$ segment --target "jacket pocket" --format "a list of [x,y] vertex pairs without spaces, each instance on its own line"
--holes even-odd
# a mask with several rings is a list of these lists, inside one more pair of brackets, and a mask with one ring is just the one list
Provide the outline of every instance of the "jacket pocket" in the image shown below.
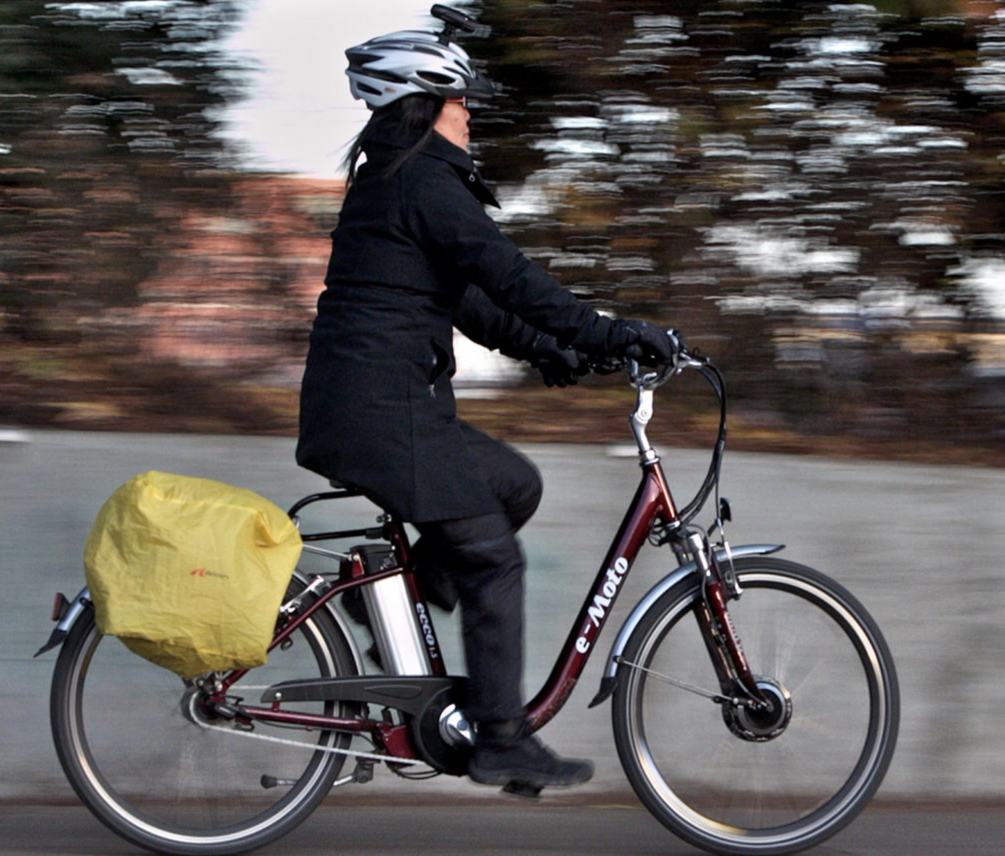
[[436,340],[432,339],[430,343],[431,347],[431,353],[429,359],[428,390],[430,397],[436,397],[436,383],[451,370],[452,356],[450,352]]

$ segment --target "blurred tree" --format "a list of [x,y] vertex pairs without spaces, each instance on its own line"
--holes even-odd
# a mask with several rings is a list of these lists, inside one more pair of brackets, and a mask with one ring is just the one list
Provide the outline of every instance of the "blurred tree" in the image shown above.
[[[1002,141],[1005,122],[1005,7],[990,0],[883,0],[849,3],[760,0],[481,0],[465,4],[494,29],[490,40],[466,42],[502,87],[502,96],[474,110],[475,149],[504,204],[499,224],[576,293],[622,315],[642,314],[679,327],[725,366],[733,393],[735,434],[788,438],[797,433],[886,441],[998,443],[1005,432],[1005,256]],[[322,266],[338,199],[332,189],[247,178],[215,133],[221,106],[240,95],[243,71],[219,49],[219,37],[240,20],[242,0],[94,0],[87,2],[8,1],[0,5],[0,356],[0,421],[47,423],[83,407],[86,424],[259,430],[292,428],[296,377],[321,272],[307,269],[305,258]],[[277,407],[267,390],[289,389]],[[89,394],[106,404],[89,410]]]
[[502,86],[504,97],[476,109],[474,135],[488,175],[502,183],[505,226],[568,286],[620,313],[642,312],[681,329],[725,363],[741,419],[781,413],[798,430],[877,437],[1000,442],[1003,434],[1002,379],[1005,374],[1003,284],[988,280],[1005,252],[1002,221],[1005,13],[1000,3],[962,0],[883,0],[873,3],[653,0],[570,0],[550,3],[488,0],[467,5],[494,29],[490,41],[468,44]]
[[39,3],[32,0],[7,0],[0,8],[0,232],[5,248],[0,267],[4,332],[24,340],[71,337],[75,318],[90,308],[134,304],[137,285],[155,266],[155,246],[191,205],[219,206],[226,203],[227,177],[218,171],[225,153],[214,135],[214,110],[236,94],[235,68],[215,46],[220,35],[237,20],[239,4],[231,0],[143,2]]
[[[270,373],[292,348],[300,352],[308,321],[303,299],[295,294],[287,260],[265,257],[276,247],[275,194],[262,187],[251,200],[247,175],[234,171],[235,158],[216,133],[224,105],[241,96],[244,70],[221,47],[221,38],[238,23],[246,6],[242,0],[107,0],[39,3],[34,0],[8,0],[0,5],[0,324],[0,421],[118,426],[271,429],[278,419],[233,382]],[[286,213],[295,192],[277,206]],[[187,362],[186,354],[208,352]]]

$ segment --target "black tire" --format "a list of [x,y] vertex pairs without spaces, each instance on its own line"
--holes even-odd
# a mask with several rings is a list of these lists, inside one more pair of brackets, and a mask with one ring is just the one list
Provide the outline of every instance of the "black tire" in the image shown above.
[[791,715],[778,732],[737,727],[737,708],[694,693],[694,686],[718,694],[719,686],[693,612],[699,595],[697,580],[689,577],[665,593],[644,616],[626,644],[618,671],[612,711],[615,739],[622,764],[635,791],[653,815],[682,839],[711,852],[729,854],[784,854],[808,849],[835,834],[858,814],[878,789],[894,752],[899,720],[899,690],[891,654],[876,624],[852,594],[822,574],[804,566],[772,558],[748,557],[734,562],[744,594],[728,606],[753,672],[760,681],[791,697]]
[[[303,748],[257,740],[235,729],[210,730],[182,712],[187,700],[185,683],[174,674],[129,652],[117,639],[103,636],[94,624],[93,610],[88,609],[75,623],[62,648],[55,669],[50,701],[54,741],[63,769],[79,797],[102,822],[127,840],[156,852],[179,854],[232,854],[259,847],[287,833],[309,815],[329,791],[347,756],[315,749],[319,746],[346,748],[349,735],[257,725],[254,732],[303,743]],[[293,644],[271,652],[268,663],[247,673],[232,691],[257,704],[260,688],[285,679],[358,674],[352,650],[337,623],[322,608],[292,636]],[[305,704],[301,709],[322,713],[336,710],[332,702]],[[304,584],[294,578],[287,596],[301,592]],[[280,779],[280,785],[266,788],[262,776]]]

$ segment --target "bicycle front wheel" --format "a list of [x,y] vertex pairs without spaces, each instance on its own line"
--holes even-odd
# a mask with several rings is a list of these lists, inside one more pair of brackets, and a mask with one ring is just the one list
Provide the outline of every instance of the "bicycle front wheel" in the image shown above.
[[650,811],[679,837],[703,849],[726,854],[784,854],[806,849],[828,838],[853,819],[875,793],[892,758],[899,721],[899,691],[891,654],[875,622],[849,592],[819,572],[787,561],[751,556],[734,562],[743,595],[728,608],[759,686],[776,702],[774,715],[766,716],[712,696],[721,692],[694,614],[700,595],[697,579],[687,579],[668,591],[644,617],[627,642],[618,671],[613,707],[614,734],[621,761],[633,788]]
[[[244,731],[228,720],[200,715],[198,690],[172,673],[131,653],[118,639],[100,634],[90,608],[78,619],[63,646],[55,670],[51,696],[52,724],[57,753],[70,783],[90,810],[115,832],[134,843],[157,852],[181,854],[231,854],[258,847],[282,836],[305,818],[325,796],[344,763],[345,755],[323,750],[346,748],[350,737],[330,731],[309,731],[256,724],[253,731]],[[270,652],[268,663],[247,673],[230,693],[256,703],[263,688],[280,680],[357,674],[356,664],[343,632],[323,609],[302,624],[289,643]],[[303,704],[300,709],[318,714],[345,715],[331,701]],[[302,592],[303,584],[294,578],[287,596]],[[282,743],[255,737],[281,738]]]

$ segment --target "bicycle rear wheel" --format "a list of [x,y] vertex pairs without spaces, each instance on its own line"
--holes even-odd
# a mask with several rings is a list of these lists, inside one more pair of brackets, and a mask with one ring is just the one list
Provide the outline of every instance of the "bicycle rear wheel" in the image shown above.
[[842,587],[810,568],[777,559],[750,557],[734,562],[744,594],[728,608],[758,683],[778,701],[778,715],[766,718],[726,702],[717,702],[693,691],[697,688],[719,694],[718,683],[693,611],[700,597],[697,579],[685,580],[666,593],[644,617],[624,648],[613,704],[614,733],[619,755],[630,782],[645,805],[665,825],[688,842],[712,852],[734,854],[784,854],[806,849],[830,837],[855,817],[877,790],[894,752],[899,719],[898,685],[891,655],[878,627],[859,602]]
[[[332,732],[269,727],[258,723],[251,736],[223,718],[209,721],[198,713],[197,692],[174,674],[131,653],[118,639],[103,636],[95,625],[92,609],[77,620],[64,644],[56,665],[51,694],[52,727],[58,756],[69,781],[88,808],[113,831],[136,844],[158,852],[182,854],[231,854],[258,847],[283,835],[308,816],[327,793],[346,756],[317,749],[348,747],[349,736]],[[357,667],[345,635],[323,609],[294,632],[291,644],[271,651],[268,663],[247,673],[230,692],[256,703],[263,688],[280,680],[357,674]],[[333,715],[337,708],[329,701],[297,706],[313,713]],[[281,744],[254,739],[254,734],[279,737],[298,745]],[[294,578],[287,597],[300,593],[304,585]]]

